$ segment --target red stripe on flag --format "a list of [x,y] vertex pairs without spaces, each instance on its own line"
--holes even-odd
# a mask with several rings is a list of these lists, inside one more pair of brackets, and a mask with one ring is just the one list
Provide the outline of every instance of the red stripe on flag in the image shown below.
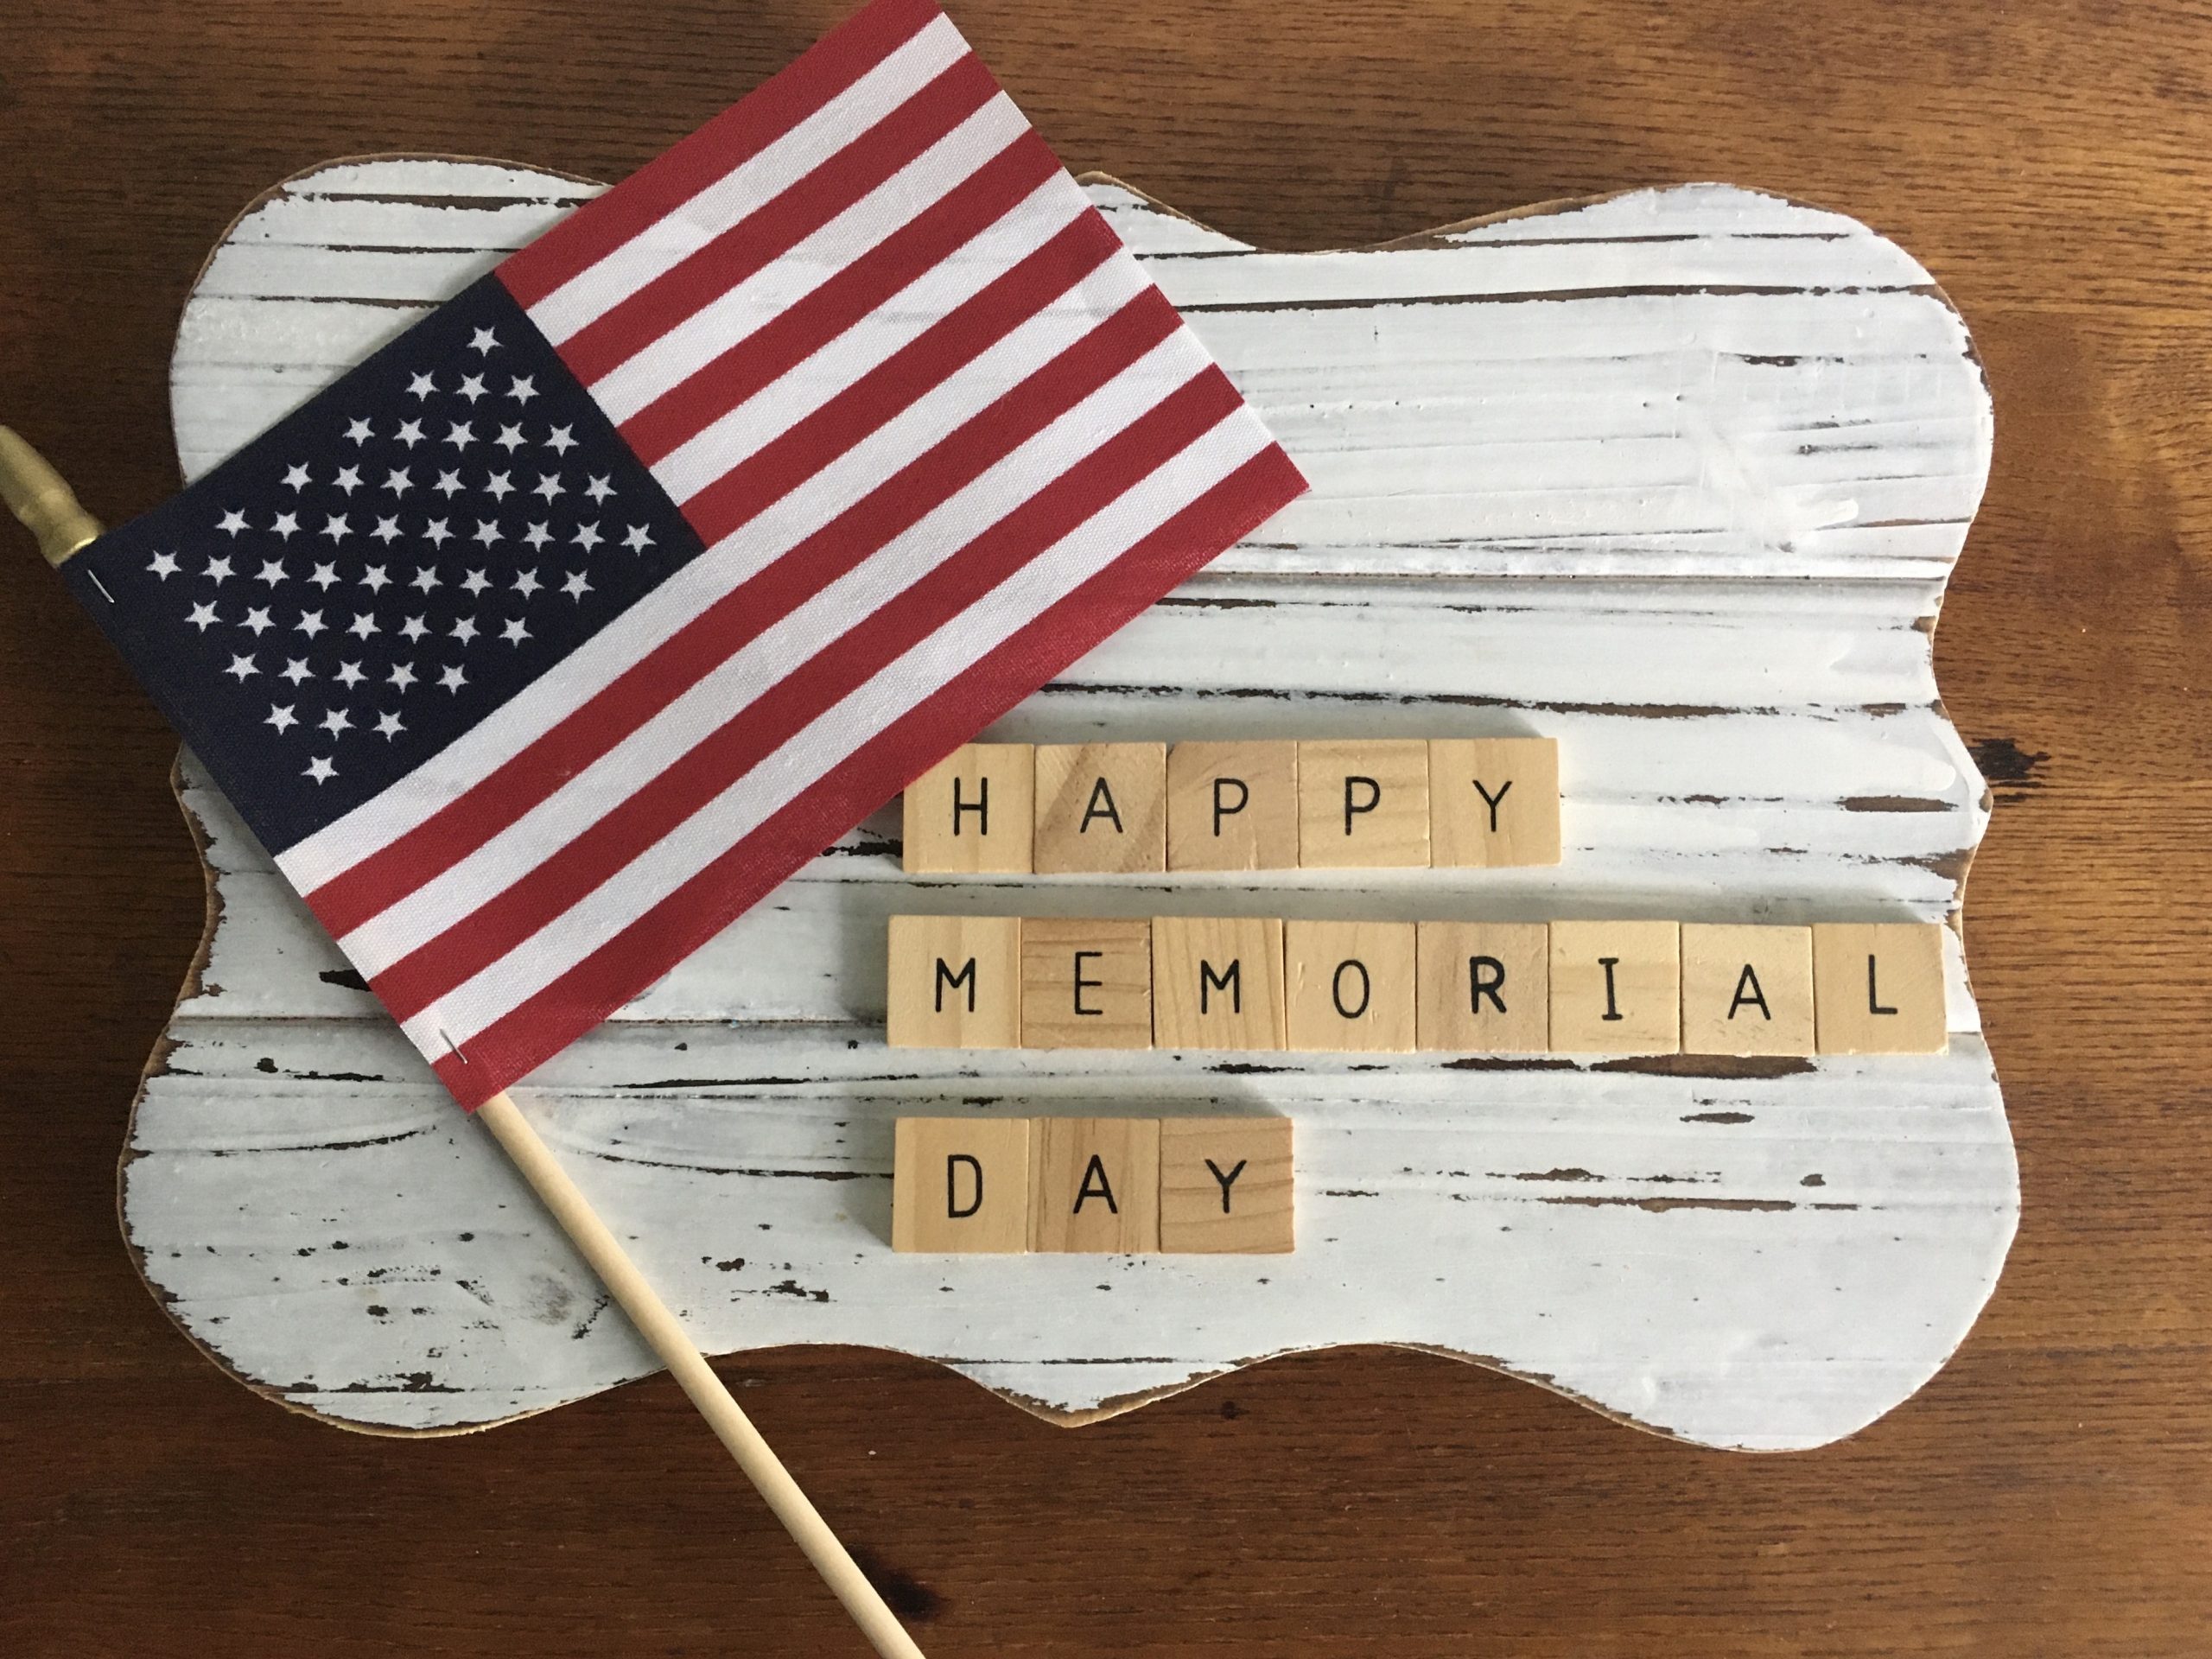
[[465,1061],[449,1053],[433,1063],[441,1081],[470,1109],[556,1054],[736,918],[854,823],[885,804],[935,760],[995,719],[1303,491],[1305,483],[1282,450],[1270,446],[946,687],[907,712],[779,813],[543,991],[467,1041]]
[[1060,168],[1058,162],[1033,131],[1026,134],[931,207],[750,335],[702,365],[683,380],[620,423],[620,430],[637,457],[649,467],[831,341],[1005,214]]
[[404,1020],[514,949],[653,847],[804,728],[941,626],[954,620],[1039,556],[1242,406],[1225,377],[1201,372],[899,595],[897,602],[868,613],[598,819],[493,899],[375,978],[374,988],[397,1018]]
[[[343,937],[503,830],[791,607],[911,524],[1173,332],[1179,320],[1157,289],[1148,289],[782,557],[708,607],[552,728],[418,825],[306,895],[309,906],[334,938]],[[842,449],[812,456],[809,473]],[[757,498],[756,512],[774,498]],[[896,373],[897,359],[882,366]]]
[[998,93],[998,86],[982,60],[969,54],[946,69],[887,117],[769,201],[618,302],[588,324],[556,345],[563,362],[588,387],[688,318],[777,260],[906,166]]
[[709,547],[728,536],[1026,322],[1103,264],[1121,245],[1100,214],[1085,213],[1048,243],[947,315],[889,359],[681,505],[686,520]]
[[846,89],[943,13],[934,0],[877,0],[740,102],[631,175],[620,188],[585,207],[497,267],[497,274],[512,296],[525,308],[536,303],[758,153]]

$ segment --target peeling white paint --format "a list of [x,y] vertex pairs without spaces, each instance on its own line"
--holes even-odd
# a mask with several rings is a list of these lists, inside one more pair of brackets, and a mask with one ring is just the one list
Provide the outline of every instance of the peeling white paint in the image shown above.
[[[1446,232],[1386,251],[1262,255],[1103,181],[1091,192],[1314,479],[1317,491],[1001,722],[1013,738],[1546,732],[1561,738],[1567,860],[1556,870],[908,880],[898,871],[891,814],[852,836],[516,1093],[707,1349],[855,1342],[927,1355],[1047,1414],[1082,1414],[1287,1350],[1389,1341],[1478,1357],[1658,1430],[1723,1447],[1805,1447],[1848,1433],[1910,1395],[1953,1351],[1993,1287],[2018,1214],[2012,1140],[1955,943],[1952,1052],[1936,1058],[1823,1060],[1766,1076],[1411,1058],[1379,1069],[1332,1057],[893,1053],[880,1043],[882,918],[893,910],[1947,919],[1986,817],[1981,780],[1937,702],[1927,630],[1986,475],[1990,406],[1962,325],[1910,257],[1848,219],[1719,185],[1646,192]],[[186,1330],[256,1388],[346,1424],[414,1431],[477,1426],[605,1389],[654,1365],[488,1141],[460,1116],[187,758],[182,798],[205,835],[220,917],[139,1104],[124,1173],[124,1224],[151,1282]],[[197,474],[594,188],[496,164],[387,159],[322,168],[256,207],[219,249],[182,321],[174,375],[180,455]],[[887,1246],[891,1120],[963,1105],[978,1112],[1275,1110],[1300,1120],[1299,1250],[1269,1258],[901,1258]]]

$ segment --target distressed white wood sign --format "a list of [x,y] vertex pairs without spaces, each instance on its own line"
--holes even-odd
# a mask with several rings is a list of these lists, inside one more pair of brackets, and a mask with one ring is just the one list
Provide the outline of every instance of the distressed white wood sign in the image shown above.
[[[1655,1429],[1727,1448],[1802,1448],[1843,1436],[1904,1399],[1944,1363],[1989,1295],[2017,1223],[2017,1168],[1999,1090],[1954,940],[1951,1051],[1935,1058],[1625,1062],[889,1052],[881,1039],[883,918],[893,911],[1951,920],[1986,815],[1983,783],[1936,699],[1930,629],[1987,468],[1991,407],[1962,323],[1911,257],[1849,219],[1718,185],[1653,190],[1469,226],[1371,251],[1259,252],[1100,180],[1093,195],[1309,474],[1314,492],[1016,711],[995,733],[1014,740],[1546,733],[1561,740],[1566,859],[1555,870],[926,880],[902,876],[890,813],[848,839],[516,1094],[708,1351],[853,1342],[927,1355],[1040,1414],[1075,1421],[1275,1353],[1342,1343],[1400,1343],[1482,1361]],[[188,758],[180,786],[212,871],[209,938],[144,1084],[123,1168],[124,1224],[148,1279],[183,1329],[256,1389],[346,1424],[410,1432],[476,1427],[611,1388],[653,1363],[495,1149],[452,1105]],[[191,297],[175,357],[175,417],[186,472],[200,473],[596,188],[521,167],[391,158],[326,166],[276,191],[232,227]],[[1298,1249],[1289,1257],[897,1257],[887,1244],[893,1119],[903,1112],[1277,1112],[1299,1121]]]

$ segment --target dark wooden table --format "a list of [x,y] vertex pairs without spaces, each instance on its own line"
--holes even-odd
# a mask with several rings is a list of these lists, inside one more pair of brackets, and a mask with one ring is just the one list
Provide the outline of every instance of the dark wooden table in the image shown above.
[[[1997,791],[1967,908],[1977,988],[2021,1153],[2025,1219],[2002,1287],[1957,1358],[1922,1395],[1848,1443],[1806,1455],[1732,1457],[1645,1436],[1531,1387],[1438,1358],[1354,1350],[1273,1363],[1081,1433],[1045,1427],[925,1363],[853,1351],[787,1352],[725,1371],[803,1482],[892,1589],[931,1654],[1370,1655],[2212,1654],[2212,14],[2202,6],[1275,3],[1007,3],[956,6],[969,35],[1071,166],[1107,169],[1233,233],[1286,248],[1363,242],[1548,199],[1700,178],[1765,187],[1860,216],[1919,255],[1974,326],[1999,407],[1995,476],[1954,584],[1936,653],[1946,699]],[[858,1654],[858,1638],[664,1378],[480,1436],[402,1444],[288,1417],[217,1373],[166,1320],[133,1274],[113,1224],[114,1167],[134,1083],[200,930],[200,870],[165,783],[174,740],[22,540],[0,571],[0,1654]],[[176,486],[165,391],[173,326],[198,264],[234,212],[274,180],[335,154],[401,149],[493,155],[614,179],[755,85],[841,15],[836,3],[229,1],[219,7],[15,0],[0,36],[0,415],[43,446],[110,518],[145,508]]]

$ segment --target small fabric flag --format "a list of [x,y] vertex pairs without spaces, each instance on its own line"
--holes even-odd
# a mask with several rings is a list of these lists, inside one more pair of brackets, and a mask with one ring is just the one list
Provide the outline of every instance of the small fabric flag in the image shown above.
[[474,1107],[557,1052],[671,968],[927,768],[1296,496],[1304,480],[931,0],[878,0],[759,91],[477,282],[169,503],[94,543],[64,566],[73,587],[331,933],[462,1104]]

